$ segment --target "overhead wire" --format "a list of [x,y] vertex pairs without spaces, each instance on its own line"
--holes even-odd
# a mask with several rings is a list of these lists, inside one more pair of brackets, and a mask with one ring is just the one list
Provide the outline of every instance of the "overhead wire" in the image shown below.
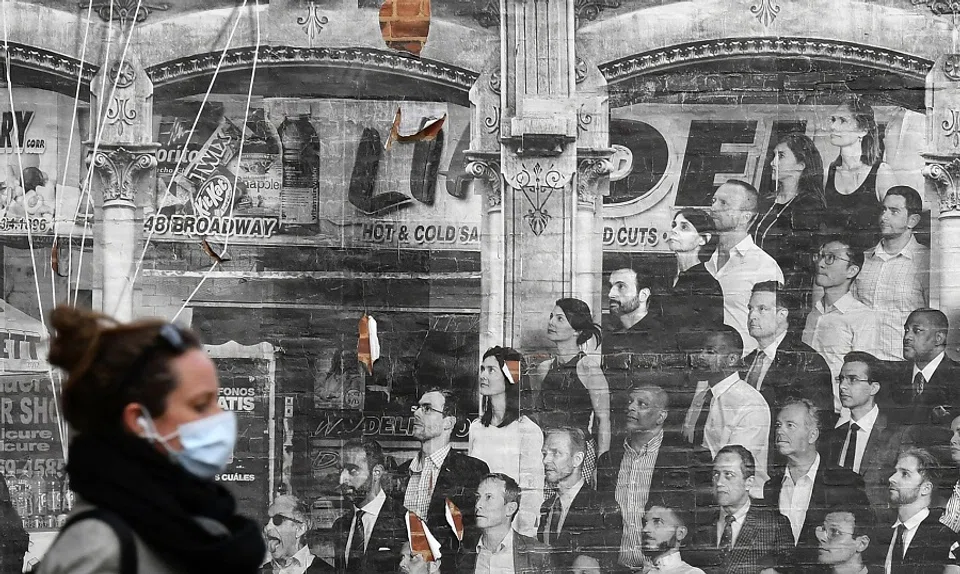
[[[243,9],[247,6],[249,0],[244,0],[238,11],[238,14],[216,66],[210,83],[205,93],[195,119],[185,141],[189,142],[192,138],[209,97],[226,57],[227,53],[232,42],[243,13]],[[117,304],[110,314],[115,315],[127,290],[131,288],[139,275],[151,240],[155,232],[155,227],[152,227],[148,233],[133,273],[128,275],[123,288],[120,293]],[[169,195],[183,160],[185,154],[180,154],[164,193],[157,203],[158,209],[163,205]]]

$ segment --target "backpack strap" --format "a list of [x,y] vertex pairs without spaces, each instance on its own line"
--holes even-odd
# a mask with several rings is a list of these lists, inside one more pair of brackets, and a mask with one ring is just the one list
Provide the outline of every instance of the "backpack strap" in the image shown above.
[[138,567],[136,543],[131,528],[115,513],[109,510],[98,507],[78,513],[69,518],[60,531],[58,537],[72,525],[87,519],[95,519],[106,523],[113,531],[120,543],[120,574],[137,574]]

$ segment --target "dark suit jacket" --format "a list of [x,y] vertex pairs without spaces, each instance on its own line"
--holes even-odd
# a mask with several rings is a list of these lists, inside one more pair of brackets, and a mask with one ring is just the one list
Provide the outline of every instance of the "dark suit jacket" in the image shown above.
[[[622,531],[622,518],[619,506],[612,496],[597,491],[584,484],[572,503],[558,537],[551,534],[550,544],[556,552],[555,565],[560,568],[569,568],[576,556],[582,554],[597,558],[601,566],[612,567],[618,562]],[[541,507],[541,515],[538,533],[538,540],[544,542],[544,530],[549,527],[549,514],[552,498],[548,498]]]
[[669,318],[680,332],[699,332],[710,329],[716,329],[724,323],[723,296],[719,282],[708,272],[702,262],[680,274],[674,287],[667,287],[659,297],[664,316]]
[[[490,471],[485,462],[458,452],[451,449],[440,469],[425,522],[432,533],[441,545],[441,573],[452,574],[457,571],[458,558],[463,548],[475,547],[479,537],[474,516],[478,485],[482,478]],[[462,545],[446,521],[445,501],[449,497],[462,513],[465,532]],[[411,474],[410,469],[411,461],[407,461],[398,469],[399,487],[397,491],[398,501],[402,505]]]
[[[892,404],[890,412],[895,421],[906,427],[910,442],[935,451],[942,451],[950,438],[949,426],[952,419],[960,414],[960,398],[957,391],[960,378],[960,364],[945,356],[931,378],[924,385],[924,391],[918,398],[913,395],[913,362],[902,362],[891,389]],[[950,452],[937,452],[939,456]]]
[[[821,413],[833,414],[833,396],[832,377],[825,359],[811,347],[800,340],[800,336],[794,332],[789,332],[778,347],[774,360],[770,365],[760,387],[760,392],[771,408],[771,413],[775,420],[778,403],[791,395],[808,398],[820,409]],[[759,350],[755,350],[744,359],[744,370],[741,377],[745,380]]]
[[[931,509],[929,516],[920,524],[904,556],[903,567],[897,569],[895,565],[892,569],[893,574],[942,574],[945,565],[954,563],[948,557],[949,550],[955,538],[955,534],[939,522],[940,512]],[[895,532],[891,524],[884,523],[879,530],[878,535],[880,543],[872,559],[877,562],[881,572],[886,555]]]
[[396,500],[388,497],[381,510],[374,525],[362,562],[345,564],[345,550],[354,514],[353,508],[336,520],[333,525],[335,560],[338,571],[346,573],[378,574],[382,572],[391,572],[397,568],[401,554],[401,548],[407,537],[405,518],[406,509]]
[[[892,473],[900,451],[906,443],[903,428],[890,422],[885,409],[881,407],[874,425],[868,438],[860,468],[860,473],[864,480],[865,492],[879,520],[883,520],[892,515],[889,506],[888,480]],[[844,425],[823,433],[824,437],[821,443],[821,454],[832,465],[840,465],[840,457],[849,427]]]
[[[515,531],[511,531],[513,538],[513,548],[514,570],[515,574],[535,574],[544,573],[549,574],[554,571],[554,563],[551,553],[551,547],[533,538],[522,535]],[[475,545],[466,552],[457,572],[461,574],[471,574],[475,573],[477,554]]]
[[[819,543],[815,533],[816,527],[822,524],[826,515],[838,505],[848,508],[852,506],[867,507],[869,503],[865,491],[863,477],[847,469],[831,464],[821,455],[820,465],[814,479],[813,487],[807,512],[800,534],[797,546],[797,558],[799,565],[807,569],[816,568],[818,564],[818,551]],[[784,473],[776,473],[764,485],[764,504],[774,510],[779,509],[779,500],[783,485]]]
[[690,551],[683,553],[688,563],[703,569],[709,574],[756,574],[767,568],[775,568],[782,572],[789,571],[794,565],[794,548],[793,539],[788,519],[776,511],[753,503],[745,516],[743,525],[732,549],[728,554],[717,549],[718,541],[716,526],[720,516],[719,512],[712,513],[709,520],[698,525],[694,546]]

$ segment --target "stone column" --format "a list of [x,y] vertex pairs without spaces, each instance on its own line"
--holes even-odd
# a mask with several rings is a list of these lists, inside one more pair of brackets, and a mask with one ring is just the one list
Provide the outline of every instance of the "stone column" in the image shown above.
[[[93,171],[90,188],[98,217],[97,231],[95,235],[95,260],[101,263],[102,310],[124,321],[132,319],[134,294],[133,274],[142,248],[142,209],[156,189],[156,154],[159,144],[153,142],[152,109],[153,86],[135,55],[128,52],[123,61],[115,60],[102,67],[91,83],[91,139],[85,142],[88,163],[92,163]],[[105,111],[99,119],[96,114],[101,101]]]
[[939,231],[931,237],[932,261],[939,262],[931,267],[931,286],[937,288],[937,292],[931,294],[931,302],[947,314],[951,327],[948,339],[948,349],[952,349],[954,357],[958,356],[960,317],[960,264],[960,54],[947,54],[937,59],[926,80],[927,131],[926,136],[928,151],[922,155],[927,163],[922,172],[926,179],[926,193],[932,205],[938,206],[936,213]]

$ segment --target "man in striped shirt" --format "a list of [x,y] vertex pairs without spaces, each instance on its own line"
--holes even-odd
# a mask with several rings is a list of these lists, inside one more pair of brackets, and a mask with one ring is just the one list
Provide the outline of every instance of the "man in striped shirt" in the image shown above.
[[696,449],[677,437],[665,432],[664,425],[669,413],[669,396],[661,387],[640,382],[631,388],[624,418],[628,434],[624,441],[602,455],[598,461],[598,490],[614,494],[623,515],[623,530],[618,563],[633,568],[643,567],[647,561],[642,550],[642,535],[644,510],[651,495],[679,488],[694,492],[696,483],[696,472],[699,468],[703,475],[700,481],[705,488],[709,483],[706,472],[709,456],[705,448]]

